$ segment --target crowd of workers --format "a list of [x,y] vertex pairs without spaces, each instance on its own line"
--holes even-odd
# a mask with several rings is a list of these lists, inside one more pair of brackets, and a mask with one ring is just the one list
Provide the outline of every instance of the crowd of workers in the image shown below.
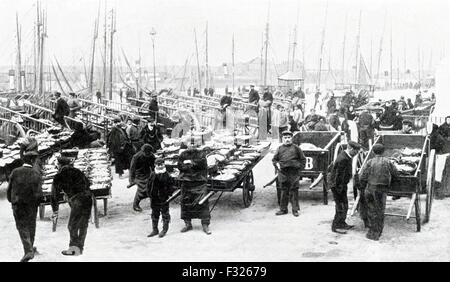
[[[348,141],[347,149],[341,152],[328,169],[326,177],[335,201],[335,215],[331,228],[333,232],[344,234],[353,227],[345,222],[348,207],[347,186],[352,176],[352,158],[356,156],[360,150],[368,148],[369,140],[373,140],[374,130],[386,125],[405,134],[412,133],[413,125],[411,121],[402,119],[400,111],[422,104],[420,94],[414,104],[402,98],[398,101],[389,101],[382,105],[383,111],[375,118],[367,109],[357,114],[355,110],[359,98],[349,91],[340,103],[339,109],[333,93],[327,103],[327,117],[318,115],[313,107],[308,115],[304,118],[304,105],[305,95],[300,87],[291,95],[293,106],[286,108],[278,104],[274,107],[274,95],[266,88],[261,98],[258,92],[251,86],[248,101],[257,113],[262,107],[268,111],[268,130],[272,129],[271,124],[277,111],[286,113],[284,120],[277,125],[282,141],[272,160],[278,177],[279,186],[278,195],[280,209],[275,215],[283,215],[288,213],[288,202],[292,205],[293,216],[299,216],[298,194],[300,171],[304,168],[306,160],[301,149],[292,142],[293,131],[298,131],[302,127],[307,130],[327,131],[331,128],[348,132],[348,120],[354,120],[358,124],[359,142]],[[152,230],[148,237],[157,236],[164,237],[168,231],[170,219],[168,198],[174,193],[175,181],[167,172],[163,159],[155,158],[156,151],[160,149],[163,138],[162,130],[155,114],[150,116],[144,121],[139,118],[114,117],[114,123],[107,137],[106,146],[114,160],[115,172],[122,178],[125,170],[129,170],[129,187],[137,186],[132,209],[137,212],[143,212],[140,203],[143,199],[150,198],[152,213]],[[42,179],[36,141],[31,138],[21,148],[23,166],[12,171],[9,180],[7,196],[12,205],[14,218],[24,249],[23,261],[29,261],[38,253],[34,243],[37,210],[42,194],[41,187]],[[89,188],[89,181],[83,173],[74,167],[69,159],[62,157],[58,159],[59,170],[54,179],[52,190],[52,200],[53,218],[58,214],[58,195],[63,191],[72,209],[68,225],[70,236],[69,249],[61,252],[65,255],[79,255],[83,253],[89,218],[92,207],[92,193]],[[200,201],[207,192],[207,165],[205,152],[198,150],[194,145],[184,146],[184,151],[180,154],[177,166],[180,172],[178,179],[181,189],[181,218],[185,223],[182,233],[193,229],[191,219],[200,218],[204,233],[209,234],[210,214],[208,199]],[[387,189],[397,174],[396,170],[382,154],[384,150],[382,145],[377,144],[373,148],[376,157],[370,160],[361,175],[361,214],[368,230],[367,239],[378,240],[382,233]],[[56,105],[53,118],[63,126],[67,126],[64,117],[69,116],[75,117],[81,106],[74,93],[68,103],[56,92]],[[101,136],[80,125],[74,126],[75,132],[70,141],[74,147],[87,147]],[[431,136],[434,146],[450,138],[450,115],[443,125],[434,127]],[[234,102],[229,91],[219,102],[224,111]],[[164,225],[160,233],[158,226],[160,216]]]

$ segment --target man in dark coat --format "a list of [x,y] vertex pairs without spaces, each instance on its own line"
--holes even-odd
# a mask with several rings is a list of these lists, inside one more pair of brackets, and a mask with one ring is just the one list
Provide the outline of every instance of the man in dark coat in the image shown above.
[[140,118],[136,117],[134,119],[133,117],[132,123],[127,127],[126,132],[131,142],[134,149],[134,152],[138,152],[139,151],[142,144],[140,140],[140,134],[138,126],[140,122]]
[[64,118],[65,116],[69,116],[70,112],[70,108],[68,104],[65,99],[61,97],[61,93],[57,92],[56,91],[55,96],[56,100],[55,111],[53,115],[52,115],[54,119],[64,127],[66,126]]
[[444,123],[440,126],[439,126],[438,130],[441,136],[447,139],[450,137],[450,116],[447,116]]
[[133,210],[138,212],[142,212],[142,209],[139,205],[140,201],[148,197],[147,192],[147,183],[149,179],[151,173],[154,169],[154,165],[155,157],[153,154],[153,150],[152,146],[148,144],[144,144],[141,148],[141,150],[134,155],[131,161],[129,177],[129,184],[137,184],[137,189],[134,200],[133,205]]
[[364,110],[359,116],[358,123],[357,121],[358,133],[358,143],[362,145],[363,147],[368,148],[369,148],[369,139],[370,141],[371,139],[373,143],[374,133],[374,125],[375,121],[374,121],[373,117],[368,111]]
[[59,171],[55,176],[53,180],[51,201],[54,217],[57,217],[59,208],[58,199],[58,195],[63,191],[67,199],[71,209],[69,218],[68,227],[70,235],[69,249],[62,251],[62,255],[80,255],[83,253],[86,236],[93,203],[93,195],[90,189],[90,182],[83,172],[71,165],[70,159],[61,156],[58,160]]
[[388,158],[382,156],[385,147],[381,144],[374,144],[373,150],[375,157],[367,161],[366,165],[363,168],[360,178],[361,187],[366,190],[360,192],[365,194],[364,195],[367,212],[367,218],[369,230],[366,236],[369,239],[374,240],[378,240],[381,235],[384,225],[384,216],[386,201],[386,194],[389,190],[392,179],[397,177],[398,173],[392,162],[390,162]]
[[[170,221],[169,207],[169,203],[165,203],[172,194],[174,189],[174,181],[167,171],[164,163],[164,159],[159,158],[155,160],[155,170],[151,174],[148,182],[147,189],[147,193],[151,200],[152,216],[151,214],[152,222],[152,233],[147,236],[150,237],[157,235],[161,238],[165,236],[168,230]],[[160,214],[162,215],[163,229],[159,234],[158,225]]]
[[178,160],[178,168],[180,172],[179,179],[181,182],[181,217],[185,222],[185,226],[180,232],[186,232],[193,229],[191,219],[196,218],[201,219],[203,230],[207,235],[211,234],[209,229],[210,219],[209,205],[208,200],[201,204],[198,202],[208,193],[207,188],[207,162],[206,158],[202,152],[194,148],[191,148],[181,153]]
[[119,177],[122,177],[124,170],[129,168],[130,162],[129,150],[131,149],[131,143],[130,143],[126,133],[121,126],[122,120],[118,117],[114,117],[114,125],[111,130],[108,136],[107,141],[107,146],[109,149],[109,153],[114,157],[115,169],[117,174],[119,174]]
[[336,109],[336,101],[334,95],[334,93],[332,93],[330,98],[327,103],[327,110],[328,114],[333,114]]
[[273,99],[273,95],[270,91],[268,87],[266,87],[265,90],[264,94],[263,92],[262,103],[263,101],[262,105],[267,111],[267,130],[268,132],[271,128],[271,107],[273,103],[274,97]]
[[149,107],[150,115],[153,119],[157,120],[158,116],[159,108],[157,99],[157,95],[155,94],[153,94],[149,103]]
[[42,180],[41,176],[32,166],[34,159],[39,155],[35,152],[26,152],[23,157],[24,165],[14,169],[9,177],[7,192],[7,199],[12,205],[13,214],[19,234],[24,250],[24,255],[21,260],[21,262],[26,262],[34,258],[34,255],[38,253],[34,245],[36,225],[36,220],[37,210],[41,200],[42,195],[41,184]]
[[346,150],[340,153],[330,168],[327,175],[327,182],[332,191],[335,203],[335,207],[336,213],[332,225],[332,231],[341,234],[347,233],[336,229],[351,229],[353,225],[348,225],[345,221],[348,209],[347,186],[352,176],[352,158],[357,155],[361,147],[361,145],[353,141],[349,141]]
[[260,97],[258,93],[254,88],[254,85],[250,85],[250,87],[249,98],[248,103],[253,104],[256,106],[252,109],[255,110],[257,112],[259,111],[259,107],[258,102],[259,104]]
[[151,117],[149,117],[147,126],[142,129],[140,133],[140,139],[143,144],[150,144],[155,152],[160,149],[161,149],[161,143],[163,139],[163,136],[161,131],[159,127]]
[[331,127],[332,127],[338,131],[341,124],[339,117],[339,110],[335,109],[331,115],[330,114],[329,119],[328,121]]
[[282,136],[283,144],[278,148],[272,160],[275,169],[278,173],[278,184],[280,188],[280,210],[275,215],[283,215],[288,213],[288,203],[290,200],[291,203],[293,215],[297,217],[299,209],[298,195],[299,183],[299,174],[304,168],[306,163],[306,159],[301,149],[296,145],[292,143],[292,132],[288,131],[283,131]]
[[221,110],[223,119],[223,126],[226,127],[226,110],[230,105],[231,107],[232,101],[231,92],[226,92],[226,95],[221,98],[220,103]]
[[80,148],[78,149],[83,149],[89,146],[92,141],[94,141],[88,131],[84,128],[82,123],[78,122],[74,123],[73,128],[74,131],[68,141],[70,145],[71,148],[76,147]]

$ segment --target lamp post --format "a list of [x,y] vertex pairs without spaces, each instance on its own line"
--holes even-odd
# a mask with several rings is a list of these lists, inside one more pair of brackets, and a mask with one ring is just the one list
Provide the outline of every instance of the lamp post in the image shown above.
[[155,92],[156,90],[156,74],[155,57],[155,40],[156,32],[154,28],[153,27],[150,33],[152,39],[153,53],[153,69],[154,87]]

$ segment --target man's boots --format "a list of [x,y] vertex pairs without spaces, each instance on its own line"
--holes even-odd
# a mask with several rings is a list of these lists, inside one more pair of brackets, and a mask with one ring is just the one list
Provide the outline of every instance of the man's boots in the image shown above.
[[152,237],[156,235],[158,235],[159,232],[158,227],[158,220],[152,220],[152,232],[146,237]]
[[211,232],[209,229],[209,225],[207,224],[202,224],[203,230],[208,236],[209,234],[210,236]]
[[185,220],[185,224],[186,224],[184,228],[180,231],[184,233],[185,232],[189,231],[193,229],[192,224],[190,220]]
[[161,238],[165,236],[168,230],[169,226],[169,222],[167,221],[163,221],[163,230],[159,233],[159,237]]

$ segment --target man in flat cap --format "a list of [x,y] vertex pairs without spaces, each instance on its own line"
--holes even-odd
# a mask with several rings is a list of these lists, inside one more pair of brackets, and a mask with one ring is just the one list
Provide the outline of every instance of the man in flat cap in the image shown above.
[[70,159],[65,157],[58,157],[58,172],[53,179],[51,203],[54,217],[57,217],[59,208],[58,195],[63,191],[67,199],[71,209],[69,218],[68,227],[70,237],[69,248],[62,251],[62,254],[71,256],[76,255],[80,255],[83,253],[86,236],[93,203],[93,195],[90,189],[90,182],[83,172],[73,166]]
[[373,146],[372,150],[375,155],[375,157],[367,161],[366,165],[364,166],[359,180],[360,180],[362,190],[361,193],[364,193],[365,203],[367,210],[367,220],[364,224],[368,224],[369,230],[366,236],[369,239],[374,240],[378,240],[381,235],[384,225],[384,214],[386,202],[386,194],[390,187],[393,178],[397,177],[398,173],[392,162],[390,162],[388,158],[382,156],[384,152],[384,146],[378,143]]
[[133,210],[138,212],[142,212],[142,208],[139,206],[140,201],[148,197],[147,192],[147,183],[150,177],[151,172],[154,170],[155,155],[154,157],[152,146],[148,144],[144,144],[141,148],[133,157],[131,161],[129,177],[129,184],[137,184],[137,189],[134,200],[133,205]]
[[66,126],[66,124],[64,118],[65,116],[69,116],[70,112],[70,108],[68,104],[65,99],[61,97],[61,93],[57,91],[54,95],[56,99],[56,102],[54,114],[52,115],[55,120],[56,121],[64,127]]
[[282,133],[282,139],[283,143],[277,150],[272,160],[275,169],[278,173],[278,184],[280,192],[280,210],[275,215],[283,215],[288,213],[288,203],[290,200],[291,203],[293,215],[297,217],[299,210],[298,193],[300,176],[299,173],[303,170],[306,163],[306,159],[301,149],[296,145],[292,143],[292,139],[293,135],[292,132],[287,130]]
[[71,92],[70,94],[69,92],[70,97],[67,103],[69,107],[70,111],[69,117],[75,118],[78,111],[82,108],[81,105],[81,104],[77,97],[75,93]]
[[249,104],[253,104],[255,105],[252,109],[256,111],[257,112],[259,111],[259,107],[258,102],[259,104],[260,97],[257,91],[255,90],[254,85],[250,85],[249,99],[248,102]]
[[131,143],[125,131],[122,127],[122,119],[118,116],[114,118],[114,124],[108,136],[107,141],[107,146],[109,149],[109,153],[114,157],[115,169],[116,173],[119,174],[119,177],[122,177],[124,170],[129,168],[130,163],[130,159],[129,152],[131,145]]
[[126,132],[131,142],[134,149],[134,152],[139,152],[140,148],[141,148],[142,144],[139,137],[140,137],[139,127],[138,129],[138,127],[140,122],[140,118],[138,117],[134,117],[131,121],[131,123],[127,127]]
[[408,120],[403,120],[402,124],[402,128],[401,133],[404,134],[412,134],[413,132],[413,125],[412,121]]
[[349,225],[345,222],[348,209],[347,186],[352,176],[352,158],[358,154],[361,148],[361,145],[353,141],[349,141],[348,144],[347,149],[341,152],[329,169],[327,175],[327,182],[332,191],[335,203],[335,216],[332,223],[332,231],[341,234],[347,233],[336,229],[343,229],[347,230],[353,228],[353,226]]
[[154,151],[153,150],[154,153],[158,150],[162,148],[161,145],[162,140],[163,142],[163,136],[161,130],[155,121],[153,117],[148,117],[147,122],[148,120],[147,126],[142,129],[140,133],[140,140],[143,144],[147,144],[151,145]]
[[27,262],[32,259],[37,252],[34,244],[36,225],[36,218],[38,207],[40,203],[42,195],[41,185],[42,179],[40,174],[37,170],[33,168],[34,159],[39,155],[33,151],[24,153],[22,159],[24,162],[23,166],[15,169],[10,173],[7,191],[7,200],[11,203],[14,217],[24,251],[24,255],[21,260],[21,262]]

